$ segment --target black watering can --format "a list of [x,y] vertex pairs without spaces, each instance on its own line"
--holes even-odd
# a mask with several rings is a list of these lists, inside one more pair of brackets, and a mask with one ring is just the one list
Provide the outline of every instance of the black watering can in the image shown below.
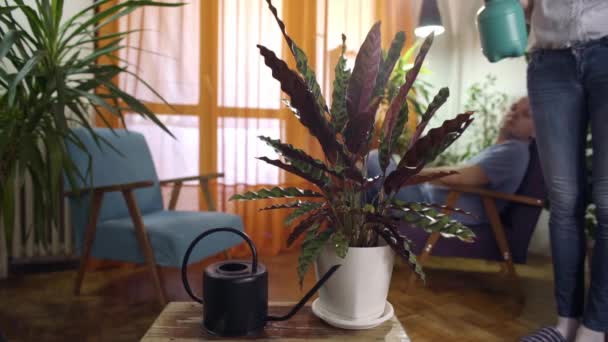
[[[245,233],[233,228],[215,228],[204,232],[192,241],[185,254],[181,270],[183,284],[188,294],[196,301],[203,304],[204,327],[212,334],[223,336],[232,336],[255,335],[259,333],[268,321],[282,321],[291,318],[329,278],[341,265],[334,265],[297,304],[284,317],[268,316],[268,274],[265,266],[258,263],[256,249],[251,240]],[[252,261],[238,260],[231,260],[214,263],[206,267],[203,276],[203,299],[199,298],[193,294],[188,282],[187,275],[188,260],[193,249],[198,242],[209,235],[218,232],[229,232],[237,234],[243,238],[249,246],[252,253]]]

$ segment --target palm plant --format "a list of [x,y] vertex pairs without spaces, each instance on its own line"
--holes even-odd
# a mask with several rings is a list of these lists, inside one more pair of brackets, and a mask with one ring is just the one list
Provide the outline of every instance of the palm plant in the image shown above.
[[[287,241],[289,245],[305,234],[297,269],[300,281],[325,244],[333,245],[337,254],[343,258],[350,247],[377,246],[381,237],[422,277],[425,277],[411,250],[410,242],[398,232],[401,222],[469,242],[474,236],[471,230],[437,210],[458,210],[428,203],[407,203],[398,201],[393,197],[401,187],[431,180],[451,174],[447,172],[419,175],[424,166],[460,136],[472,120],[472,112],[463,113],[422,135],[424,129],[435,112],[447,100],[448,90],[443,88],[429,105],[411,139],[410,146],[394,172],[385,173],[396,141],[408,118],[407,96],[415,80],[434,37],[430,35],[422,45],[414,64],[387,110],[380,140],[379,160],[384,174],[375,178],[366,177],[366,165],[375,116],[388,79],[405,43],[405,36],[402,31],[396,35],[385,58],[382,57],[380,43],[380,23],[375,24],[368,34],[358,53],[353,70],[346,70],[346,61],[342,55],[337,64],[331,108],[327,106],[313,71],[308,64],[306,55],[286,33],[285,28],[270,0],[266,0],[297,63],[298,74],[266,47],[258,45],[261,55],[286,94],[290,96],[289,106],[299,120],[321,144],[326,161],[317,160],[294,146],[266,137],[259,138],[275,149],[283,158],[275,160],[263,156],[259,159],[303,178],[316,186],[316,190],[305,190],[293,187],[265,189],[233,196],[230,200],[254,200],[272,198],[294,198],[293,202],[274,205],[260,210],[294,209],[286,220],[287,226],[295,224]],[[366,198],[369,188],[380,186],[380,192],[374,200]]]
[[[131,74],[144,84],[149,86],[125,66],[120,66],[117,52],[125,47],[121,42],[130,32],[119,32],[103,35],[98,34],[100,29],[143,6],[175,6],[180,5],[159,2],[127,0],[109,7],[110,0],[96,1],[73,16],[65,19],[63,14],[64,0],[37,0],[31,7],[22,0],[4,1],[0,15],[0,198],[3,204],[0,210],[7,230],[7,241],[11,241],[11,232],[13,227],[15,194],[23,189],[26,176],[30,178],[33,185],[34,231],[35,242],[45,241],[45,228],[50,223],[58,224],[58,206],[61,200],[61,179],[63,173],[73,189],[77,187],[77,179],[87,177],[78,173],[66,152],[65,142],[69,141],[78,147],[84,149],[78,138],[70,131],[70,127],[81,126],[89,130],[98,143],[104,143],[94,132],[90,123],[97,116],[109,125],[101,110],[124,121],[124,112],[137,113],[151,120],[168,132],[164,126],[144,104],[118,87],[114,82],[115,78],[124,73]],[[104,56],[114,62],[104,64],[98,61]],[[26,19],[25,24],[18,21],[20,16]]]

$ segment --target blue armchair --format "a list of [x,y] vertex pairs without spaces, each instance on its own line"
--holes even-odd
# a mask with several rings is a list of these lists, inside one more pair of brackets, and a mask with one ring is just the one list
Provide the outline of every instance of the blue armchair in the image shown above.
[[[159,182],[145,138],[141,134],[122,130],[94,129],[102,139],[98,143],[86,129],[78,128],[73,131],[78,139],[67,143],[68,152],[80,173],[87,176],[87,180],[78,180],[80,189],[65,189],[70,199],[71,217],[75,240],[75,250],[80,256],[80,265],[75,284],[74,294],[79,294],[89,256],[104,259],[146,264],[152,276],[159,301],[163,306],[167,301],[158,266],[180,267],[185,252],[191,241],[203,231],[214,228],[229,227],[244,230],[240,216],[209,211],[205,212],[195,212],[175,211],[175,206],[183,181],[198,180],[209,206],[213,211],[213,205],[208,189],[209,180],[223,175],[217,174],[182,178]],[[199,244],[190,257],[190,262],[194,263],[207,257],[221,252],[241,242],[235,234],[215,234]],[[160,185],[174,184],[168,210],[164,210]],[[76,143],[88,151],[89,155],[76,145]]]

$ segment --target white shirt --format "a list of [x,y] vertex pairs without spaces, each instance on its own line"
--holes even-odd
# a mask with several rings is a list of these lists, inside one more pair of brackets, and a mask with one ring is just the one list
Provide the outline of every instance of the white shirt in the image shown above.
[[529,49],[547,48],[551,49],[566,48],[578,43],[586,42],[608,36],[608,0],[532,0],[531,29],[529,40]]

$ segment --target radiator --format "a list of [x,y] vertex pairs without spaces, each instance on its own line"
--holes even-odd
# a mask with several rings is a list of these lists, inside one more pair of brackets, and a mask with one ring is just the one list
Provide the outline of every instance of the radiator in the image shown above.
[[25,263],[45,263],[69,259],[73,257],[72,240],[72,232],[69,220],[67,201],[62,198],[58,201],[64,201],[60,207],[61,213],[60,212],[59,228],[49,223],[45,228],[44,240],[35,241],[33,227],[32,183],[26,178],[24,189],[16,193],[15,200],[15,217],[13,230],[12,241],[6,241],[5,236],[3,223],[0,223],[0,265],[0,278],[7,276],[9,262],[18,264]]

